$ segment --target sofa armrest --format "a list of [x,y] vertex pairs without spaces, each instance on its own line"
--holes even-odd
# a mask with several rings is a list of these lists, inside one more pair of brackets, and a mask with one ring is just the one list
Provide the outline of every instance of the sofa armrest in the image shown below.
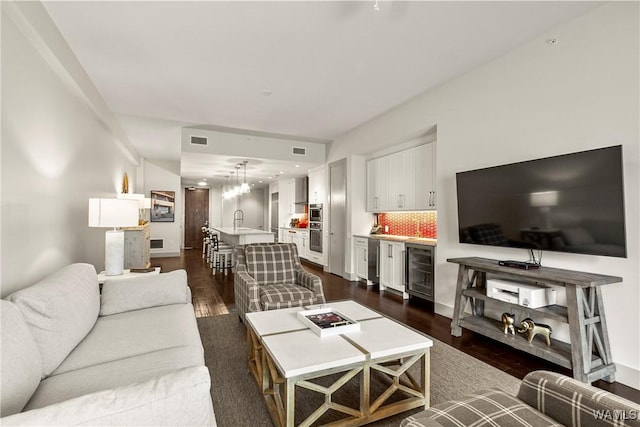
[[566,426],[582,427],[599,426],[640,426],[640,406],[632,402],[611,393],[584,383],[564,375],[547,371],[535,371],[526,375],[521,384],[518,394],[519,399]]
[[204,365],[179,370],[145,382],[89,394],[48,406],[0,418],[0,424],[4,426],[60,426],[64,425],[87,426],[216,426],[210,393],[211,384],[208,369]]
[[100,315],[104,316],[134,310],[166,305],[191,303],[191,294],[187,282],[187,275],[185,270],[178,270],[167,273],[144,275],[135,278],[119,279],[111,279],[103,285],[101,299]]
[[235,302],[238,313],[242,321],[245,321],[245,314],[251,312],[262,311],[259,299],[259,286],[257,281],[244,270],[236,270],[234,277],[234,286]]
[[321,278],[301,268],[296,269],[296,283],[300,285],[305,287],[313,292],[317,303],[324,303],[325,301],[322,284]]

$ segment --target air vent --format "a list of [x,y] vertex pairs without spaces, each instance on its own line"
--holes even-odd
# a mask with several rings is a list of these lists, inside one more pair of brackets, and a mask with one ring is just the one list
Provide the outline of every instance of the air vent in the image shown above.
[[207,146],[208,144],[208,139],[205,137],[191,136],[191,144],[198,145]]
[[150,249],[159,249],[163,248],[163,239],[151,239],[150,242]]
[[306,156],[306,148],[302,147],[292,147],[292,153],[293,155],[297,155]]

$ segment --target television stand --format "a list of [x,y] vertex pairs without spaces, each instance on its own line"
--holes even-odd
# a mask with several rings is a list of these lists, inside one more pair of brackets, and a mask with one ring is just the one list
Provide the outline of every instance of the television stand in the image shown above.
[[[463,327],[564,367],[572,369],[574,378],[586,383],[590,383],[599,379],[611,382],[615,382],[615,365],[612,360],[602,296],[601,286],[622,281],[620,277],[602,275],[577,271],[544,267],[533,269],[518,269],[500,265],[498,260],[474,257],[446,259],[449,262],[459,264],[454,310],[450,333],[454,336],[461,336]],[[533,309],[487,297],[486,288],[487,273],[502,278],[532,283],[566,287],[567,307],[555,305]],[[543,317],[567,323],[570,331],[570,344],[552,339],[550,347],[537,337],[530,343],[521,335],[508,335],[503,332],[501,322],[484,316],[484,307],[487,302],[495,309],[506,311],[515,314],[517,323],[528,317],[537,320]],[[466,304],[470,305],[471,315],[465,313]]]

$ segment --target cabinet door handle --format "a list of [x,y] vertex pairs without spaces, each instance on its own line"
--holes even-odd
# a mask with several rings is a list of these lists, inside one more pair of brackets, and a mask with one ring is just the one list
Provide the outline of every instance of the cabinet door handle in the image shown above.
[[380,245],[377,245],[376,248],[376,277],[379,277],[380,273],[380,258],[379,253],[380,249]]
[[377,210],[378,206],[378,198],[376,195],[374,198],[374,208],[376,208]]
[[393,258],[393,249],[391,244],[389,244],[388,247],[388,256],[389,258]]
[[432,192],[433,196],[433,200],[432,198],[433,201],[432,206],[436,206],[436,192],[434,191]]

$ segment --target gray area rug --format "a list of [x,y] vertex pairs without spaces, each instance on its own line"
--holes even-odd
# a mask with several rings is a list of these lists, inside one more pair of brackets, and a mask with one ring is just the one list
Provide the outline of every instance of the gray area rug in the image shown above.
[[[269,426],[273,425],[265,404],[256,384],[247,367],[247,355],[246,328],[239,320],[236,313],[196,319],[205,351],[205,361],[211,375],[212,383],[211,394],[218,427]],[[447,401],[485,388],[498,387],[511,394],[516,394],[521,380],[472,357],[448,345],[434,339],[434,345],[431,351],[431,404]],[[318,402],[315,395],[306,395],[298,392],[296,403],[296,424],[300,423]],[[358,387],[357,382],[344,387],[341,394],[335,394],[336,401],[354,401],[358,395]],[[403,418],[420,410],[414,410],[370,424],[374,426],[397,426]],[[341,418],[341,414],[330,414],[320,420],[326,422]]]

